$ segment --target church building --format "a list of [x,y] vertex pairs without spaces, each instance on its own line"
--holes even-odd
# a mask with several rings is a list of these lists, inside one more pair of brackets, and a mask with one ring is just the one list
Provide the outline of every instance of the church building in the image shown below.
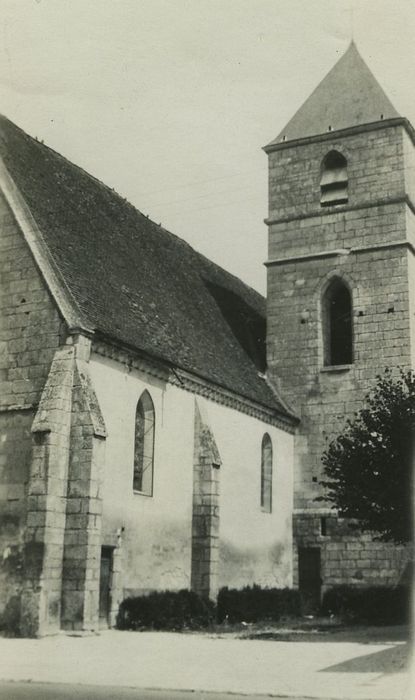
[[412,367],[415,348],[414,307],[414,129],[397,114],[353,44],[276,139],[265,148],[269,161],[269,242],[267,299],[146,217],[115,192],[1,116],[0,121],[0,620],[15,618],[23,635],[43,635],[63,629],[91,630],[114,622],[121,599],[157,590],[191,589],[213,599],[221,586],[299,587],[307,607],[316,607],[323,590],[337,584],[396,584],[408,557],[405,549],[378,543],[368,535],[360,535],[315,500],[320,493],[321,457],[327,442],[359,407],[382,367]]
[[190,589],[214,599],[219,586],[242,587],[249,584],[292,586],[293,434],[298,420],[266,376],[265,337],[265,301],[258,293],[193,250],[190,246],[147,218],[107,187],[3,118],[0,123],[0,305],[0,458],[1,462],[0,521],[0,603],[3,616],[20,615],[20,630],[27,635],[51,633],[60,629],[96,629],[99,621],[113,623],[121,599],[155,590]]

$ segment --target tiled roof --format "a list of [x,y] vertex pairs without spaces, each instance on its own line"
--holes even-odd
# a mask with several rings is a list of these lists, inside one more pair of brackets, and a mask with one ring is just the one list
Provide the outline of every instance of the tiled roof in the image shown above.
[[283,142],[313,136],[332,131],[398,117],[399,115],[359,53],[353,41],[348,49],[307,99],[280,133],[268,146]]
[[9,173],[29,208],[49,253],[83,319],[99,334],[192,373],[285,415],[286,410],[261,375],[265,368],[265,300],[260,294],[198,253],[182,240],[150,220],[112,190],[49,148],[29,136],[5,118],[0,117],[0,154]]

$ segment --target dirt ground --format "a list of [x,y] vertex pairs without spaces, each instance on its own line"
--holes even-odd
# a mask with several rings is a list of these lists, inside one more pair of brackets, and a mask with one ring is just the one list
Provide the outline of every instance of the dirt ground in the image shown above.
[[233,626],[219,625],[215,628],[215,634],[235,634],[238,638],[260,639],[270,639],[288,641],[334,641],[367,643],[380,642],[402,642],[409,641],[410,635],[410,629],[408,625],[382,626],[374,626],[359,624],[345,624],[341,620],[317,617],[287,620],[276,623],[242,623]]
[[366,656],[354,661],[352,669],[349,664],[338,670],[362,672],[381,671],[385,673],[395,673],[407,669],[412,661],[413,653],[413,647],[411,631],[408,625],[383,626],[347,625],[338,620],[313,618],[304,620],[291,620],[282,624],[246,623],[230,626],[219,626],[208,636],[220,638],[232,638],[244,640],[263,640],[272,642],[350,643],[373,645],[394,644],[381,659],[378,655],[375,664],[372,656]]

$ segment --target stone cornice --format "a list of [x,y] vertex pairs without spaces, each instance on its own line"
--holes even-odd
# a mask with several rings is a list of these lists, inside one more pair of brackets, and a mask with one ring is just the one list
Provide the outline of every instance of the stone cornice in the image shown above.
[[361,133],[395,127],[399,126],[403,126],[413,142],[415,144],[415,131],[408,119],[401,117],[394,118],[358,125],[351,127],[334,131],[325,132],[321,134],[274,143],[270,143],[262,148],[268,154],[273,152],[289,148],[320,142],[337,140],[337,139]]
[[372,208],[401,204],[406,204],[415,215],[415,204],[409,196],[406,194],[400,196],[381,199],[370,202],[353,205],[337,205],[321,209],[317,209],[309,212],[305,212],[295,215],[277,218],[270,218],[264,219],[264,223],[268,226],[304,220],[305,219],[323,217],[341,213],[346,213],[350,211],[364,210]]
[[396,242],[374,244],[366,246],[358,246],[345,249],[336,249],[316,252],[302,255],[273,259],[267,261],[263,264],[268,267],[305,262],[317,259],[326,259],[332,257],[347,256],[351,254],[356,254],[368,252],[372,252],[385,249],[390,250],[396,248],[406,247],[412,254],[415,254],[415,246],[409,241],[405,240],[395,241]]
[[92,352],[130,367],[189,392],[206,398],[217,403],[254,417],[261,421],[279,428],[290,433],[294,433],[298,420],[295,416],[287,416],[228,390],[182,369],[164,364],[156,360],[145,358],[141,355],[129,349],[119,347],[105,340],[97,339],[92,342]]
[[347,255],[350,253],[350,249],[332,249],[334,250],[321,251],[314,253],[281,258],[273,259],[264,262],[265,267],[270,267],[280,265],[287,263],[294,263],[316,259],[332,257],[336,257],[342,255]]
[[329,505],[325,506],[317,507],[312,506],[303,508],[293,508],[293,516],[297,516],[306,515],[311,517],[314,516],[327,516],[338,517],[338,510],[335,508],[333,508]]
[[2,413],[17,412],[21,412],[32,411],[37,409],[38,404],[34,403],[29,404],[13,404],[5,406],[0,406],[0,414]]

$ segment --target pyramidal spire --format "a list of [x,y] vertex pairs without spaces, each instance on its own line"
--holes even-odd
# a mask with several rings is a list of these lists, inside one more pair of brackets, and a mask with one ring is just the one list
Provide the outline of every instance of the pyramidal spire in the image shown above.
[[337,130],[393,118],[400,116],[368,67],[359,53],[353,39],[347,50],[291,119],[274,141],[269,146],[285,141],[302,138]]

